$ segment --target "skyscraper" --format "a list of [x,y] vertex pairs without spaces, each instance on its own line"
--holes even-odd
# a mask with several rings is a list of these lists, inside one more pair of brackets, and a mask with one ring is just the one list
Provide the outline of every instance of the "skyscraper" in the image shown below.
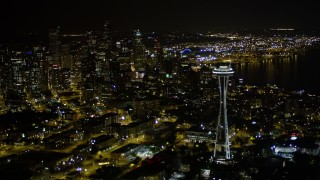
[[58,65],[60,68],[61,62],[61,49],[62,51],[61,38],[60,27],[59,27],[55,29],[50,29],[49,32],[49,50],[51,58],[50,60],[50,64],[53,65]]
[[41,68],[40,70],[41,65],[40,65],[42,58],[43,60],[42,55],[44,55],[40,52],[35,53],[36,52],[29,52],[27,53],[32,54],[32,53],[35,55],[30,55],[28,56],[32,56],[27,58],[28,70],[27,82],[26,84],[27,90],[33,97],[38,98],[41,96],[41,89],[40,89],[42,77],[41,76]]
[[[110,70],[110,63],[113,58],[112,51],[112,42],[111,25],[109,21],[106,21],[104,25],[102,36],[100,39],[98,55],[97,58],[98,59],[102,60],[99,62],[101,66],[100,73],[98,76],[98,82],[97,80],[98,90],[98,95],[101,102],[106,103],[110,100],[111,96]],[[99,67],[98,65],[97,63],[97,67]]]
[[102,43],[102,47],[104,50],[106,54],[106,60],[108,60],[108,61],[112,58],[111,54],[112,42],[111,30],[111,26],[109,21],[106,21],[104,25],[104,28],[102,40],[103,41]]
[[14,112],[18,112],[23,110],[23,105],[25,101],[25,71],[26,63],[23,52],[19,51],[17,51],[11,53],[11,59],[10,57],[11,65],[11,72],[10,70],[11,75],[9,75],[9,76],[11,83],[9,86],[8,92],[9,96],[7,98],[9,101],[8,106],[10,110]]
[[34,48],[35,53],[35,57],[37,60],[39,64],[40,76],[38,77],[40,80],[40,87],[39,87],[41,92],[48,90],[48,74],[49,60],[50,56],[48,56],[48,52],[47,51],[44,47]]
[[144,51],[145,53],[145,48],[142,42],[142,36],[139,30],[137,30],[136,29],[135,34],[133,45],[133,59],[134,67],[136,71],[145,71],[145,56]]
[[49,86],[54,89],[56,90],[60,88],[59,75],[62,62],[61,61],[61,49],[62,51],[61,40],[60,27],[56,28],[58,29],[50,29],[49,34],[49,53],[50,57],[49,66]]
[[218,79],[219,87],[220,100],[219,105],[219,112],[217,124],[216,129],[216,134],[213,157],[217,159],[217,158],[221,158],[226,160],[230,160],[231,158],[230,148],[229,135],[228,129],[227,108],[227,101],[226,103],[227,95],[227,90],[229,78],[234,72],[232,68],[230,66],[220,65],[219,67],[214,69],[213,71],[214,75],[216,75]]
[[82,65],[81,77],[82,89],[82,100],[86,102],[92,101],[93,100],[95,96],[96,78],[96,63],[97,59],[96,59],[94,54],[89,54],[87,58],[82,59],[81,65]]

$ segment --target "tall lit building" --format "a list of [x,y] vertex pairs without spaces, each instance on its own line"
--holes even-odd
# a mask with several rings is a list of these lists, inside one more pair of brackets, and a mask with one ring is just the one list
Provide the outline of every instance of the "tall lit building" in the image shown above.
[[7,50],[3,49],[0,49],[0,88],[1,92],[5,97],[5,95],[8,91],[8,89],[10,81],[10,77],[7,76],[10,75],[10,71],[11,67],[9,54],[8,53],[8,48]]
[[[38,98],[41,96],[41,91],[40,87],[41,83],[41,72],[40,65],[42,58],[42,53],[40,52],[34,53],[35,55],[32,56],[32,58],[29,58],[28,57],[27,62],[29,69],[28,69],[29,71],[27,79],[27,85],[26,83],[27,89],[32,96]],[[27,52],[30,53],[31,55],[31,52]]]
[[233,70],[230,66],[220,65],[219,67],[214,69],[213,74],[217,76],[219,85],[220,100],[219,104],[220,104],[218,119],[216,129],[216,135],[214,149],[213,157],[217,159],[220,158],[227,160],[231,159],[230,147],[229,134],[228,128],[227,107],[227,89],[228,85],[229,77],[233,75],[234,71]]
[[73,63],[73,68],[70,75],[71,81],[71,85],[73,90],[80,90],[81,88],[82,77],[81,75],[82,71],[82,67],[81,62],[82,64],[83,59],[87,57],[87,53],[85,43],[80,41],[80,42],[76,44],[73,49],[70,50],[72,55]]
[[49,53],[50,57],[49,66],[49,86],[54,89],[59,89],[60,87],[59,75],[62,62],[61,56],[63,55],[61,53],[62,49],[61,38],[60,27],[56,28],[58,29],[51,29],[49,32]]
[[67,68],[71,70],[73,70],[74,66],[74,60],[70,52],[70,48],[71,48],[69,44],[62,44],[61,49],[62,47],[61,52],[61,68]]
[[106,60],[110,60],[112,57],[111,52],[112,46],[111,48],[112,44],[112,39],[111,30],[111,26],[109,21],[106,21],[104,25],[104,30],[102,39],[103,43],[103,44],[102,48],[103,47],[106,53]]
[[145,71],[145,53],[145,48],[142,42],[142,36],[139,30],[136,30],[133,44],[133,61],[134,67],[136,71]]
[[98,38],[96,32],[92,31],[88,31],[86,34],[87,46],[89,53],[93,54],[97,53],[97,40]]
[[44,47],[43,49],[39,49],[35,50],[35,54],[36,58],[39,63],[40,75],[38,78],[40,79],[40,89],[41,91],[45,91],[48,90],[48,74],[49,58],[47,50]]
[[61,77],[61,88],[65,90],[70,90],[71,86],[70,77],[70,69],[68,68],[62,68],[60,73]]
[[51,58],[50,60],[50,64],[55,65],[61,65],[61,53],[62,49],[61,38],[60,27],[59,27],[55,29],[50,29],[49,32],[49,50]]
[[96,77],[96,59],[94,54],[89,54],[89,56],[88,57],[83,59],[81,63],[82,67],[81,76],[82,100],[85,102],[91,101],[94,99],[95,95]]
[[97,95],[99,98],[100,102],[107,103],[111,96],[110,73],[110,63],[113,57],[112,54],[112,42],[111,29],[110,22],[106,21],[104,25],[102,36],[99,40],[100,40],[99,46],[99,50],[97,56],[95,57],[101,61],[97,61],[96,69],[98,70],[99,67],[99,73],[97,70],[97,79],[98,77],[97,84]]
[[10,110],[14,112],[22,111],[23,109],[23,104],[25,100],[25,76],[26,62],[23,56],[23,53],[19,51],[15,52],[12,52],[10,62],[11,60],[11,71],[9,76],[10,77],[11,84],[9,85],[7,101],[8,99],[9,101],[8,105]]

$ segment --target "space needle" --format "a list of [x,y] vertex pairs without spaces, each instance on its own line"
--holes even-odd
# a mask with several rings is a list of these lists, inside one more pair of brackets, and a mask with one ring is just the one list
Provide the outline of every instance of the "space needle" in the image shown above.
[[215,139],[213,157],[216,159],[220,159],[229,160],[231,159],[230,146],[228,127],[227,108],[227,90],[229,78],[231,76],[234,74],[234,70],[232,69],[230,65],[221,65],[213,69],[213,74],[218,78],[219,90],[220,97],[219,108],[219,112],[217,124],[216,129],[216,135]]

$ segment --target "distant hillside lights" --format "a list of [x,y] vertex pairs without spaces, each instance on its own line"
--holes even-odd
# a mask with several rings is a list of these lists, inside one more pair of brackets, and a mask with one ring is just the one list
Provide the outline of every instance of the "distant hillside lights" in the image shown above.
[[296,29],[292,28],[272,28],[269,30],[276,31],[293,31]]

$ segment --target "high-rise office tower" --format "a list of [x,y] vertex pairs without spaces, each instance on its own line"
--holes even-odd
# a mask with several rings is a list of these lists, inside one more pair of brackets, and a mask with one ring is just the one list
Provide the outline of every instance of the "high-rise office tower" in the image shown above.
[[10,76],[8,78],[8,75],[10,75],[11,64],[10,63],[10,58],[8,53],[8,49],[0,49],[0,88],[2,95],[3,93],[4,98],[5,96],[8,91],[7,89],[8,89],[10,81]]
[[[110,70],[110,63],[113,58],[112,51],[112,41],[111,30],[111,26],[109,21],[106,21],[104,25],[103,30],[102,36],[100,39],[100,43],[98,54],[97,59],[101,59],[100,64],[101,68],[100,69],[100,73],[98,77],[99,79],[97,82],[98,88],[98,92],[99,100],[102,102],[107,104],[108,100],[110,100],[111,96]],[[97,67],[99,67],[98,65],[97,63]]]
[[157,68],[157,75],[158,77],[156,78],[159,78],[159,74],[160,66],[163,60],[163,49],[161,44],[159,40],[157,39],[155,39],[154,50],[156,60],[155,65],[156,70]]
[[81,64],[83,60],[83,59],[87,57],[86,45],[87,44],[82,41],[79,40],[79,42],[73,46],[74,47],[70,50],[72,55],[73,62],[73,70],[72,70],[70,75],[71,81],[71,86],[73,90],[80,90],[81,88],[82,75],[81,77],[82,70],[82,66]]
[[82,59],[81,64],[81,78],[82,98],[83,102],[93,101],[96,96],[99,89],[97,89],[97,79],[101,74],[101,58],[103,59],[105,55],[105,53],[101,56],[99,51],[98,36],[98,32],[96,31],[87,31],[86,36],[86,57]]
[[49,50],[51,58],[50,60],[50,64],[53,65],[61,65],[61,50],[62,52],[61,38],[60,27],[59,27],[55,29],[50,29],[49,32]]
[[106,21],[104,25],[103,37],[102,38],[103,47],[106,53],[106,60],[110,60],[112,57],[111,53],[112,47],[112,41],[111,30],[111,26],[109,21]]
[[44,91],[48,90],[48,72],[49,62],[49,58],[47,50],[43,47],[42,48],[36,49],[34,49],[35,57],[39,64],[40,75],[38,77],[40,81],[40,91]]
[[[41,82],[41,68],[40,64],[43,56],[41,52],[36,52],[38,53],[32,52],[33,53],[36,54],[32,56],[30,55],[32,57],[27,58],[28,69],[29,71],[27,81],[28,81],[26,87],[27,85],[27,89],[32,96],[36,98],[39,98],[41,95],[41,88],[40,90]],[[30,53],[31,53],[31,52],[27,52]]]
[[74,60],[70,52],[71,46],[70,44],[62,44],[61,49],[61,69],[63,68],[67,68],[71,70],[75,69],[74,68]]
[[139,30],[136,30],[133,44],[133,61],[134,67],[136,71],[145,71],[145,48],[142,42],[142,36]]
[[49,87],[53,88],[54,89],[59,89],[60,87],[59,77],[60,69],[62,64],[61,59],[62,54],[61,53],[62,49],[61,40],[60,27],[56,28],[58,29],[51,29],[49,32],[49,53],[50,57],[49,66]]
[[70,77],[70,69],[68,68],[63,68],[59,71],[62,71],[60,72],[61,78],[61,88],[65,90],[70,90],[71,86]]
[[114,61],[110,61],[110,79],[112,90],[113,92],[117,92],[119,87],[119,85],[121,82],[120,64],[120,62],[116,60],[112,60]]
[[211,101],[214,96],[215,93],[212,91],[215,87],[213,79],[213,72],[211,68],[207,66],[202,66],[200,72],[200,82],[199,84],[203,91],[203,98],[207,100],[207,101]]
[[11,60],[11,79],[10,77],[11,84],[9,85],[8,94],[9,95],[7,99],[9,100],[9,104],[8,102],[9,108],[12,112],[22,111],[23,105],[25,101],[25,76],[26,62],[23,56],[23,53],[19,51],[15,52],[12,52],[10,62]]
[[98,39],[97,35],[95,31],[88,31],[86,34],[87,44],[88,52],[92,54],[96,54],[97,52],[97,39]]
[[94,54],[89,54],[88,57],[83,59],[81,63],[82,67],[81,77],[82,91],[82,100],[86,102],[93,100],[95,96],[96,77],[96,61],[97,61]]
[[227,89],[228,85],[229,77],[233,75],[234,71],[230,66],[221,65],[213,70],[213,74],[217,76],[219,85],[220,100],[219,104],[220,104],[218,119],[216,129],[216,136],[214,146],[214,150],[213,157],[216,158],[221,158],[226,160],[230,160],[231,158],[230,148],[229,135],[228,128],[227,107]]

